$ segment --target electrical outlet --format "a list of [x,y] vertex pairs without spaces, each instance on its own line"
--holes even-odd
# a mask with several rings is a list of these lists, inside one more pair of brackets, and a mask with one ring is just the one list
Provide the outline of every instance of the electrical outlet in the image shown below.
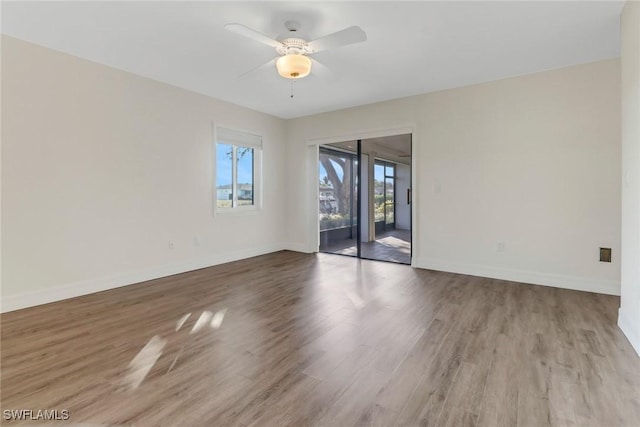
[[602,248],[601,246],[600,251],[600,262],[606,262],[610,263],[611,261],[611,248]]
[[200,246],[200,238],[198,236],[194,236],[193,241],[194,246]]
[[168,248],[171,250],[175,249],[175,246],[173,242],[171,241],[169,241],[168,244]]
[[504,252],[505,250],[505,242],[502,241],[497,243],[496,248],[497,252]]

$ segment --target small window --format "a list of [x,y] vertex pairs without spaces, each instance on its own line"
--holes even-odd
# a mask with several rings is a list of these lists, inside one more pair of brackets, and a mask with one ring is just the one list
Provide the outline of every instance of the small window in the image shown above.
[[259,193],[259,184],[258,180],[262,145],[262,141],[260,136],[245,133],[223,128],[217,128],[216,137],[216,180],[215,184],[216,194],[216,210],[250,209],[258,207]]

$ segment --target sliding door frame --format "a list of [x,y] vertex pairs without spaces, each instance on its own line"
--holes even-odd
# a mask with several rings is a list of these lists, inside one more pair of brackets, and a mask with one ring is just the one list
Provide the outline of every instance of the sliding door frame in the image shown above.
[[[362,216],[362,177],[362,140],[358,138],[357,143],[357,152],[356,156],[357,162],[357,175],[356,183],[357,205],[357,216],[356,239],[356,249],[357,258],[361,258],[362,256],[361,248],[362,244],[362,226],[361,224],[363,219]],[[368,191],[367,194],[367,203],[369,203],[368,198]]]

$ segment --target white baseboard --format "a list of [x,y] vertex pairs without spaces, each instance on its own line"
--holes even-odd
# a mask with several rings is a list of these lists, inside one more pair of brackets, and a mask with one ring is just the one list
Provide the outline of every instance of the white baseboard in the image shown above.
[[620,281],[588,278],[583,277],[559,275],[545,273],[525,271],[495,267],[451,262],[444,260],[433,258],[425,258],[421,259],[414,259],[412,266],[419,268],[498,279],[545,286],[620,296]]
[[[44,290],[3,297],[0,301],[0,312],[7,312],[98,292],[199,269],[283,250],[288,250],[305,253],[312,253],[306,245],[297,243],[285,243],[246,250],[213,255],[206,257],[157,267],[146,270],[132,272],[68,284]],[[413,267],[484,277],[570,289],[614,295],[620,295],[620,286],[619,282],[514,270],[466,264],[454,263],[437,259],[413,259]],[[621,313],[618,323],[628,337],[636,333],[630,323],[624,325]],[[634,346],[637,351],[640,340],[636,339]]]
[[285,249],[282,245],[271,245],[258,248],[212,255],[207,257],[156,267],[150,269],[132,272],[72,283],[43,290],[2,297],[0,304],[0,312],[7,312],[53,302],[89,294],[134,284],[172,275],[257,256],[279,251]]
[[638,329],[640,326],[638,323],[634,323],[626,314],[621,307],[619,310],[618,325],[638,355],[640,357],[640,330]]
[[288,250],[296,252],[307,253],[312,253],[317,251],[310,250],[308,246],[304,244],[300,243],[286,243],[282,246],[284,250]]

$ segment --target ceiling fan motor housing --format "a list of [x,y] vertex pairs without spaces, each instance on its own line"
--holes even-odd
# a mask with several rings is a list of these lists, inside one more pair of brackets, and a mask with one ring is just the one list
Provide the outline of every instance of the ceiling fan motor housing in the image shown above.
[[306,40],[298,38],[287,38],[281,41],[282,45],[277,47],[276,50],[280,55],[297,54],[307,54],[311,53],[310,49],[308,48],[308,44]]

